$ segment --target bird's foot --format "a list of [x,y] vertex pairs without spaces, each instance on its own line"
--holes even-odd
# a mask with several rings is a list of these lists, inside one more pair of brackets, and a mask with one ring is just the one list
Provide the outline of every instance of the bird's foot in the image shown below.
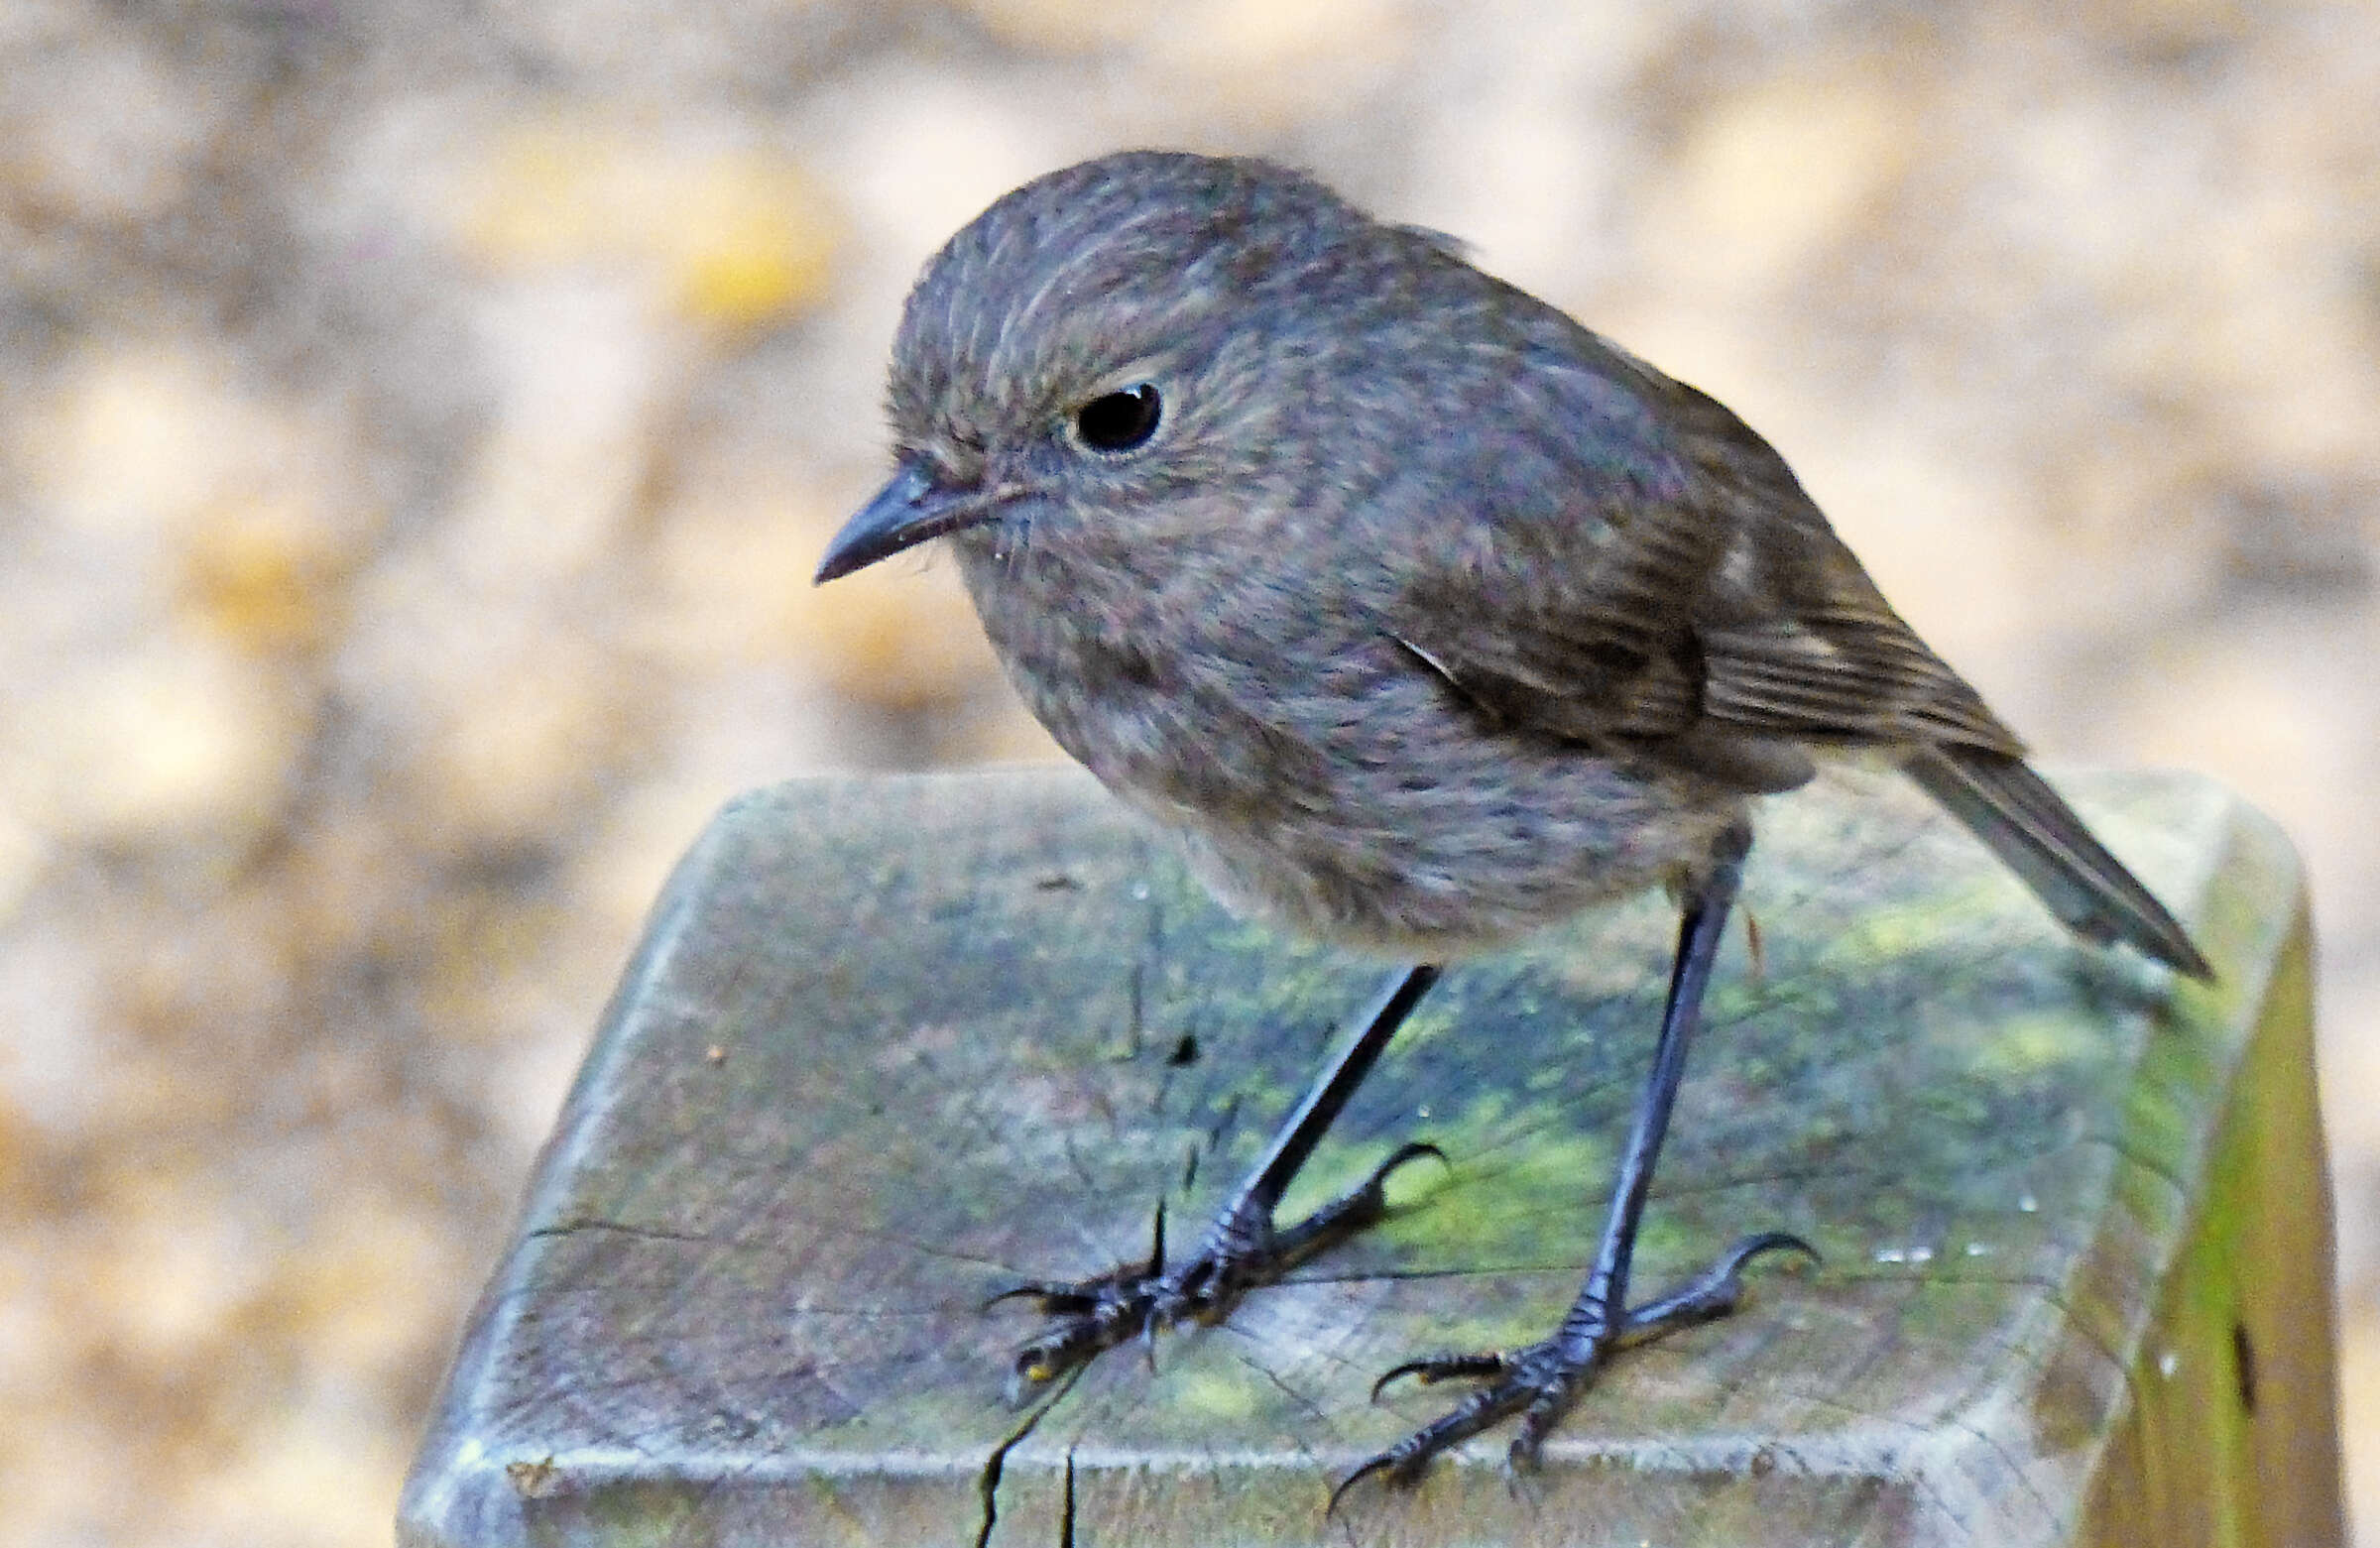
[[1082,1281],[1033,1280],[1013,1285],[989,1298],[986,1307],[1013,1299],[1031,1300],[1052,1322],[1016,1352],[1009,1386],[1012,1400],[1136,1336],[1151,1348],[1158,1328],[1184,1322],[1219,1323],[1248,1290],[1274,1281],[1303,1260],[1374,1224],[1385,1212],[1384,1182],[1399,1168],[1423,1155],[1445,1160],[1442,1150],[1427,1143],[1407,1143],[1388,1156],[1360,1183],[1287,1228],[1275,1228],[1265,1203],[1244,1199],[1229,1207],[1215,1220],[1198,1251],[1175,1266],[1166,1264],[1164,1209],[1158,1208],[1149,1257]]
[[1515,1469],[1533,1466],[1542,1442],[1602,1365],[1614,1351],[1729,1314],[1740,1299],[1742,1270],[1756,1258],[1770,1251],[1793,1250],[1818,1261],[1818,1251],[1799,1237],[1772,1231],[1740,1239],[1701,1274],[1667,1296],[1617,1315],[1583,1298],[1551,1338],[1514,1351],[1439,1355],[1407,1362],[1385,1372],[1372,1387],[1374,1399],[1390,1382],[1409,1375],[1425,1383],[1461,1378],[1485,1383],[1454,1409],[1362,1464],[1334,1488],[1329,1505],[1333,1511],[1351,1488],[1364,1479],[1379,1475],[1400,1486],[1414,1484],[1433,1457],[1516,1413],[1522,1417],[1508,1454]]

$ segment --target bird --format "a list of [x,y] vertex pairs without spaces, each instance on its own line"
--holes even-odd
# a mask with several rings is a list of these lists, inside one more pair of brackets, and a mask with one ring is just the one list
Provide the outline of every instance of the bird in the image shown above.
[[1384,1374],[1476,1383],[1459,1405],[1346,1475],[1330,1499],[1375,1474],[1409,1485],[1447,1448],[1517,1416],[1510,1461],[1524,1467],[1617,1347],[1733,1310],[1746,1264],[1772,1251],[1816,1252],[1783,1231],[1744,1237],[1680,1288],[1638,1305],[1628,1300],[1635,1239],[1719,945],[1741,885],[1756,799],[1795,790],[1838,760],[1895,765],[2006,864],[2074,934],[2203,980],[2213,972],[2185,930],[2026,763],[2026,746],[1897,615],[1776,450],[1726,408],[1479,266],[1453,237],[1376,218],[1305,173],[1257,158],[1128,150],[1043,175],[996,200],[929,260],[903,303],[888,378],[893,474],[831,540],[814,577],[821,584],[933,540],[948,546],[1008,680],[1056,742],[1127,805],[1178,840],[1190,866],[1227,905],[1290,933],[1396,964],[1190,1254],[1168,1261],[1162,1223],[1148,1260],[1079,1280],[1037,1279],[1012,1288],[1050,1320],[1016,1355],[1012,1383],[1031,1387],[1160,1326],[1220,1320],[1247,1294],[1381,1216],[1387,1175],[1437,1148],[1417,1140],[1304,1220],[1275,1221],[1282,1193],[1413,1008],[1446,970],[1602,904],[1665,888],[1681,911],[1668,995],[1595,1256],[1572,1306],[1545,1339],[1515,1351],[1426,1356]]

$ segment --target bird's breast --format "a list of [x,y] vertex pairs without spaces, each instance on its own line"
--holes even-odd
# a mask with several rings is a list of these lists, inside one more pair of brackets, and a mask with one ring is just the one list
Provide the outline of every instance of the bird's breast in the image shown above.
[[969,576],[989,635],[1020,696],[1058,742],[1130,805],[1184,839],[1194,867],[1229,903],[1307,936],[1391,952],[1445,955],[1511,938],[1598,900],[1675,877],[1741,804],[1732,794],[1647,774],[1575,745],[1499,727],[1348,608],[1286,609],[1210,600],[1199,608],[1174,607],[1159,592],[1118,597],[1094,578],[1072,587],[1025,580],[1015,565]]

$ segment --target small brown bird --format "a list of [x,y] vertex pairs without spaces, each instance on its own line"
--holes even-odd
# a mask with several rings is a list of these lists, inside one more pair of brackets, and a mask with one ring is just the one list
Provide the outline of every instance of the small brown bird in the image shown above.
[[1272,1222],[1284,1188],[1441,966],[1622,895],[1663,885],[1684,903],[1667,1009],[1598,1254],[1575,1305],[1547,1340],[1512,1354],[1437,1357],[1389,1372],[1480,1379],[1460,1407],[1351,1474],[1412,1479],[1433,1454],[1517,1412],[1523,1463],[1615,1344],[1731,1310],[1743,1264],[1766,1250],[1809,1248],[1781,1232],[1745,1238],[1684,1288],[1643,1306],[1625,1301],[1634,1238],[1701,1001],[1750,842],[1750,798],[1802,785],[1826,757],[1890,758],[1983,841],[2081,937],[2127,944],[2192,977],[2210,971],[2182,928],[2023,762],[2024,746],[1895,614],[1773,449],[1724,407],[1470,264],[1447,237],[1375,221],[1307,177],[1263,162],[1141,151],[1051,174],[1005,196],[949,241],[907,298],[889,389],[897,472],[829,546],[820,582],[945,535],[1008,675],[1054,738],[1122,798],[1185,840],[1192,863],[1227,901],[1302,934],[1422,964],[1397,971],[1187,1261],[1022,1288],[1056,1320],[1016,1360],[1020,1380],[1042,1380],[1159,1323],[1220,1317],[1247,1290],[1379,1215],[1385,1174],[1429,1147],[1409,1144],[1358,1189],[1295,1225]]

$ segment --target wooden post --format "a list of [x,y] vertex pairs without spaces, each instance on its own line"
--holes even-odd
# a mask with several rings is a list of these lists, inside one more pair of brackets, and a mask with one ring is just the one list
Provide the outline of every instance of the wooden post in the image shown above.
[[1649,1295],[1745,1231],[1791,1229],[1826,1251],[1814,1274],[1762,1267],[1735,1316],[1623,1357],[1602,1375],[1521,1482],[1505,1475],[1500,1431],[1436,1464],[1414,1491],[1366,1485],[1326,1521],[1330,1483],[1452,1399],[1411,1385],[1368,1403],[1372,1376],[1411,1354],[1540,1337],[1574,1294],[1653,1033],[1672,918],[1656,896],[1451,972],[1342,1120],[1289,1207],[1324,1196],[1408,1137],[1436,1141],[1453,1160],[1399,1173],[1391,1220],[1208,1327],[1119,1351],[1021,1408],[1002,1400],[1009,1354],[1035,1319],[978,1303],[1018,1276],[1084,1275],[1144,1253],[1156,1201],[1192,1236],[1380,973],[1377,964],[1294,944],[1224,914],[1085,777],[1048,772],[783,784],[733,803],[679,869],[615,998],[467,1336],[403,1501],[400,1544],[1670,1544],[2325,1545],[2340,1542],[2328,1211],[2310,1051],[2309,937],[2297,864],[2271,824],[2204,781],[2145,774],[2069,780],[2084,814],[2192,926],[2222,977],[2208,988],[2072,941],[1969,840],[1889,776],[1852,776],[1765,804],[1745,893],[1760,950],[1729,941],[1649,1212],[1636,1282]]

